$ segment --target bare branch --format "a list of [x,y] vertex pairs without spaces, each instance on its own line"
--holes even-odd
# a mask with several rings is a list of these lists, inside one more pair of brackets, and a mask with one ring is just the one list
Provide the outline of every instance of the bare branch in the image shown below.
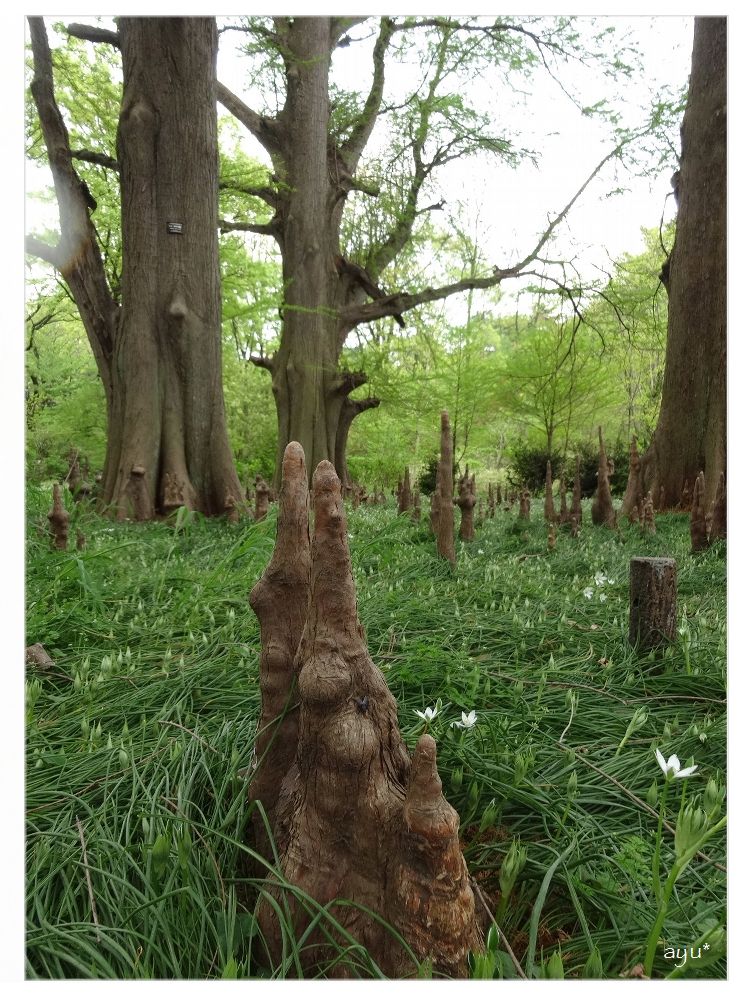
[[563,209],[559,212],[549,224],[530,253],[511,270],[521,270],[534,260],[549,240],[558,226],[563,222],[574,205],[605,165],[612,159],[620,155],[625,146],[636,137],[632,135],[619,144],[604,157],[593,170],[585,181]]
[[343,42],[340,41],[343,35],[358,24],[365,22],[368,16],[350,16],[348,17],[333,17],[331,20],[331,30],[330,34],[331,42],[331,50]]
[[272,207],[276,208],[279,200],[277,192],[272,188],[266,185],[246,185],[228,180],[219,181],[219,190],[230,191],[254,197],[260,198]]
[[266,223],[235,222],[222,219],[218,219],[218,227],[221,233],[234,232],[249,232],[261,235],[266,235],[278,237],[278,227],[273,221]]
[[355,372],[344,370],[339,373],[338,377],[331,387],[331,392],[341,395],[347,395],[360,386],[366,383],[368,379],[366,373],[362,371]]
[[68,34],[79,39],[96,43],[106,43],[111,45],[116,48],[120,49],[120,38],[118,32],[105,29],[80,23],[72,23],[67,26]]
[[393,34],[394,24],[390,18],[382,17],[380,24],[380,30],[373,52],[373,69],[372,82],[367,99],[358,120],[353,127],[348,139],[341,145],[340,152],[349,170],[353,174],[374,127],[381,106],[385,80],[384,65],[385,54]]
[[269,153],[277,153],[280,147],[277,123],[275,119],[264,117],[250,108],[239,98],[217,80],[217,99],[240,123],[244,125]]
[[53,246],[33,236],[26,236],[25,241],[25,249],[26,253],[33,255],[49,263],[59,270],[62,268],[65,260],[65,254],[60,249],[59,245]]
[[250,362],[258,367],[263,368],[273,374],[274,368],[274,356],[258,355],[260,356],[252,355],[249,358]]
[[114,158],[107,155],[87,150],[71,150],[70,155],[72,159],[87,162],[107,168],[115,172],[119,172],[120,167],[118,161]]

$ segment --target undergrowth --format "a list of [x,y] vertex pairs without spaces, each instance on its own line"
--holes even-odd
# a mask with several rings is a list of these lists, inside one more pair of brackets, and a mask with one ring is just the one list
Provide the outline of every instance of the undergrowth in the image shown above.
[[[437,558],[427,528],[380,507],[348,512],[360,616],[372,654],[399,703],[401,732],[411,749],[425,725],[415,712],[442,703],[429,731],[436,737],[444,792],[461,816],[462,846],[483,910],[498,916],[505,943],[490,931],[491,963],[473,962],[475,976],[533,977],[637,976],[657,910],[651,883],[661,777],[654,748],[698,764],[697,774],[677,784],[689,799],[702,800],[709,777],[725,783],[726,657],[725,545],[691,556],[686,515],[659,515],[654,538],[625,523],[615,533],[591,527],[588,511],[578,540],[560,531],[556,550],[548,553],[539,504],[529,526],[519,527],[514,513],[500,512],[478,530],[474,543],[459,543],[456,570]],[[27,508],[27,643],[41,642],[56,662],[50,671],[28,670],[26,688],[27,976],[31,978],[228,978],[300,976],[305,941],[287,928],[284,960],[273,966],[265,953],[253,915],[265,868],[245,841],[251,807],[245,793],[259,705],[258,674],[259,628],[246,599],[272,553],[276,517],[235,527],[196,516],[152,524],[115,524],[79,508],[70,531],[87,535],[84,551],[52,552],[45,533],[49,493],[29,487]],[[725,841],[716,835],[677,880],[657,951],[654,976],[725,977]],[[664,652],[639,655],[628,644],[628,566],[632,555],[672,555],[678,566],[679,636]],[[334,912],[307,901],[312,921],[333,939],[349,976],[382,975],[359,943],[342,937]],[[667,799],[661,861],[665,873],[674,861],[674,828],[680,795]],[[509,883],[502,867],[513,844],[527,859]],[[692,946],[695,954],[680,966],[663,952]],[[476,725],[464,731],[450,724],[473,709]]]

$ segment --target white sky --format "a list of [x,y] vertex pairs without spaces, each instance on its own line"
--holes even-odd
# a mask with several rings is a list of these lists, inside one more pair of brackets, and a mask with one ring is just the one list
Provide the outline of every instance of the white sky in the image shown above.
[[[4,702],[9,707],[3,718],[4,802],[7,820],[3,825],[4,888],[0,919],[0,979],[16,983],[21,991],[36,987],[23,981],[23,780],[20,761],[23,742],[23,631],[23,473],[23,353],[24,215],[23,100],[23,14],[39,12],[39,5],[8,5],[2,15],[0,71],[6,88],[1,106],[5,155],[2,160],[5,234],[3,242],[4,314],[0,394],[4,432],[3,549],[3,632],[6,638]],[[627,16],[659,14],[729,14],[729,467],[729,500],[732,555],[729,600],[732,725],[729,729],[734,778],[739,780],[748,727],[738,724],[740,706],[749,703],[746,656],[749,639],[745,610],[746,576],[747,520],[742,511],[749,489],[746,460],[746,380],[749,363],[742,292],[746,285],[746,172],[745,105],[749,86],[745,46],[749,31],[748,5],[730,0],[714,10],[687,0],[678,6],[631,0],[626,6]],[[722,993],[738,995],[749,977],[740,952],[747,928],[739,888],[749,877],[749,858],[740,849],[741,830],[746,829],[746,798],[737,793],[732,799],[729,841],[731,847],[731,982],[719,985]],[[639,194],[637,212],[620,207],[601,230],[612,253],[637,248],[632,242],[640,225],[656,225],[660,216],[662,192],[660,184],[652,194]],[[564,173],[564,183],[557,189],[553,175],[539,182],[534,191],[539,203],[555,201],[576,189],[585,171],[576,172],[576,155],[557,160],[557,173]],[[503,186],[492,187],[506,222],[498,251],[522,236],[516,221],[517,204],[527,204]],[[186,994],[204,992],[204,983],[138,983],[139,992]],[[187,0],[177,3],[162,0],[158,14],[205,14],[205,6]],[[55,983],[55,993],[65,997],[103,988],[100,983]],[[414,0],[407,6],[410,13],[452,13],[456,9],[437,0],[427,5]],[[66,20],[80,20],[108,11],[106,2],[88,6],[82,2]],[[577,232],[600,239],[596,213],[604,209],[597,205]],[[329,0],[324,12],[365,13],[366,8],[353,2],[346,5]],[[601,4],[590,0],[576,0],[575,13],[599,15]],[[306,996],[336,988],[334,983],[303,983]],[[534,13],[559,13],[558,5],[540,0],[531,5]],[[118,5],[117,13],[153,15],[151,7]],[[315,8],[295,2],[282,12],[314,14]],[[577,982],[577,992],[601,993],[595,982]],[[247,984],[227,982],[221,989],[245,995]],[[246,5],[222,4],[223,13],[247,13]],[[476,984],[452,984],[451,992],[477,989]],[[388,991],[405,993],[409,984],[389,983]],[[703,983],[681,984],[680,989],[704,990]],[[252,990],[261,995],[268,985],[253,981]],[[526,983],[523,991],[545,988],[543,983]],[[491,13],[480,2],[471,8],[477,13]],[[290,984],[271,984],[280,990]]]

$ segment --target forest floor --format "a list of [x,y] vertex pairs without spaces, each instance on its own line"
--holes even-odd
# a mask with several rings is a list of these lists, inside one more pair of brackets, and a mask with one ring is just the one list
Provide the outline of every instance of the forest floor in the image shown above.
[[[547,552],[541,501],[535,500],[531,524],[519,527],[514,510],[483,523],[471,544],[459,543],[456,570],[437,558],[429,529],[382,507],[349,510],[349,533],[360,615],[371,654],[399,703],[401,733],[410,750],[425,726],[415,712],[442,703],[432,726],[445,795],[461,816],[461,839],[469,871],[506,936],[493,959],[494,977],[519,975],[508,948],[527,977],[558,976],[560,955],[564,976],[638,977],[657,909],[652,875],[662,778],[654,749],[698,765],[696,775],[669,784],[658,878],[662,885],[675,859],[673,829],[684,796],[704,806],[708,778],[726,783],[726,544],[692,556],[687,514],[658,515],[655,537],[624,522],[616,532],[591,527],[587,505],[579,539],[560,531],[555,552]],[[273,551],[276,518],[234,526],[197,517],[143,525],[112,523],[85,509],[74,515],[88,542],[82,551],[51,552],[46,532],[49,492],[28,488],[27,641],[41,642],[56,662],[48,671],[26,668],[27,976],[31,978],[230,978],[295,976],[303,941],[288,940],[286,961],[271,970],[264,961],[251,906],[257,880],[247,874],[247,774],[259,710],[259,627],[246,599]],[[724,830],[712,837],[677,880],[656,953],[654,976],[725,977],[726,843]],[[639,655],[627,643],[629,559],[635,555],[672,556],[678,565],[679,636],[664,652]],[[513,841],[528,852],[525,864],[503,900],[499,873]],[[378,975],[362,948],[348,949],[349,975]],[[450,724],[473,710],[478,720],[463,731]],[[685,960],[667,951],[694,947]]]

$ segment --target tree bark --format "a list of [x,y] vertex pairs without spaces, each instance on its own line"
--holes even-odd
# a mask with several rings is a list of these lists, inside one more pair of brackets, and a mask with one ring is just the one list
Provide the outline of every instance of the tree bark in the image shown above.
[[122,18],[120,24],[124,85],[118,137],[122,208],[123,269],[122,278],[122,321],[113,365],[113,399],[104,482],[104,501],[113,504],[119,516],[129,516],[129,490],[134,466],[143,467],[145,504],[136,516],[150,518],[156,509],[183,505],[212,515],[225,511],[228,498],[242,499],[226,431],[221,368],[221,307],[217,228],[218,172],[215,76],[217,33],[213,18]]
[[181,505],[210,514],[221,514],[241,500],[241,489],[234,467],[226,429],[221,371],[221,306],[217,232],[218,164],[215,73],[218,37],[214,18],[122,18],[118,34],[102,40],[121,46],[123,62],[123,93],[117,140],[121,195],[123,260],[121,307],[116,304],[109,290],[79,180],[73,168],[68,136],[53,95],[51,63],[43,22],[31,18],[35,65],[34,91],[60,203],[62,239],[53,253],[44,255],[59,269],[77,303],[94,352],[107,397],[108,436],[101,500],[119,517],[145,520]]
[[726,17],[696,17],[692,69],[683,124],[675,239],[668,270],[669,317],[663,391],[659,418],[651,445],[641,460],[640,495],[650,490],[658,498],[664,486],[666,507],[678,506],[685,479],[691,484],[704,468],[707,494],[713,496],[721,473],[726,467]]
[[676,564],[673,559],[637,557],[630,560],[630,605],[629,642],[644,651],[674,640],[676,621]]

